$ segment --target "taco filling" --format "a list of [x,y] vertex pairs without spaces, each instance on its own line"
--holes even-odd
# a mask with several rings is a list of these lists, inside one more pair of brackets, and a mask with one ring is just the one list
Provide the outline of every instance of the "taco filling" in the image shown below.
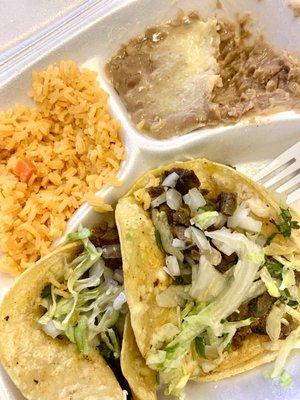
[[116,227],[108,227],[105,222],[97,227],[93,235],[90,229],[84,228],[75,233],[70,233],[67,238],[71,241],[78,240],[82,242],[84,250],[73,260],[67,266],[63,279],[59,282],[54,278],[42,289],[40,305],[46,311],[38,321],[44,332],[53,338],[60,338],[65,337],[75,344],[80,352],[87,356],[92,354],[96,348],[112,367],[116,365],[113,359],[119,359],[124,322],[127,310],[126,299],[123,286],[123,274],[119,241]]
[[213,192],[204,188],[194,170],[176,167],[155,174],[154,185],[134,192],[134,196],[143,206],[151,220],[154,230],[156,245],[163,254],[161,269],[170,283],[163,286],[154,283],[156,305],[162,309],[176,310],[176,322],[172,313],[171,321],[159,327],[159,332],[145,352],[147,364],[159,373],[159,382],[167,385],[167,394],[179,395],[189,379],[213,374],[231,352],[239,352],[249,337],[274,343],[284,343],[279,351],[271,377],[281,377],[283,384],[289,384],[290,378],[283,366],[291,349],[299,345],[300,331],[297,327],[300,320],[300,314],[297,310],[300,299],[299,284],[300,272],[300,257],[291,252],[284,256],[272,249],[290,239],[292,231],[300,228],[287,208],[279,208],[277,215],[258,198],[243,200],[241,194],[230,190],[221,191],[215,197]]

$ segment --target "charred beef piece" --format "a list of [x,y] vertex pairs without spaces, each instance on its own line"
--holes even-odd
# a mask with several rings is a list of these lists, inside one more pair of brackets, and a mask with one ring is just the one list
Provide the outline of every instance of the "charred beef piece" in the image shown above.
[[295,275],[295,280],[297,285],[299,286],[300,284],[300,271],[294,271]]
[[239,308],[239,312],[235,312],[228,317],[228,321],[232,322],[239,321],[245,319],[246,319],[252,316],[249,307],[249,303],[243,303]]
[[185,237],[184,233],[186,229],[184,226],[179,226],[172,225],[171,227],[171,231],[174,237],[184,241],[185,241],[189,240]]
[[[93,227],[93,234],[91,238],[91,242],[97,247],[101,247],[107,245],[119,244],[119,239],[118,232],[116,226],[110,227],[108,226],[107,222],[103,222]],[[120,268],[122,268],[122,258],[105,258],[105,266],[113,270]]]
[[200,259],[200,253],[197,247],[195,245],[195,248],[192,248],[190,251],[190,256],[193,260],[198,262]]
[[256,318],[258,318],[258,321],[257,321],[251,325],[251,328],[252,332],[260,334],[266,334],[266,319],[268,314],[276,299],[268,294],[266,291],[265,293],[249,302],[249,310],[251,311],[251,315]]
[[107,226],[109,225],[105,222],[98,225],[93,228],[93,234],[91,238],[91,242],[97,247],[100,247],[104,245],[117,244],[119,243],[119,239],[118,232],[116,226],[111,227]]
[[228,216],[234,215],[233,214],[236,208],[236,194],[234,193],[222,192],[219,196],[219,211],[225,215]]
[[219,272],[224,273],[229,270],[232,266],[234,263],[235,265],[238,259],[238,258],[236,253],[234,253],[229,256],[226,255],[222,253],[222,259],[220,263],[216,266],[215,267]]
[[162,194],[164,193],[164,188],[161,186],[157,186],[155,187],[151,187],[147,188],[147,190],[151,198],[151,199],[155,199],[156,198]]
[[122,267],[122,259],[120,258],[108,258],[110,259],[105,259],[105,266],[112,270],[121,269]]
[[241,347],[242,347],[244,341],[247,336],[252,333],[251,328],[250,326],[246,326],[238,329],[237,330],[232,340],[232,346],[233,350],[235,350]]
[[173,213],[173,224],[176,225],[183,225],[188,226],[190,223],[190,218],[191,218],[190,214],[190,210],[188,206],[186,205],[182,205],[178,210]]
[[292,329],[293,324],[293,322],[287,318],[286,318],[290,324],[290,325],[287,326],[287,325],[282,324],[281,327],[280,339],[283,339],[287,337],[291,332],[293,328]]
[[200,185],[200,182],[198,178],[193,170],[188,170],[180,168],[174,168],[172,169],[164,172],[162,176],[162,181],[170,174],[174,172],[179,176],[179,177],[176,184],[175,189],[183,195],[185,195],[191,189],[196,187],[197,189]]
[[173,210],[165,203],[164,203],[159,206],[159,211],[162,212],[162,211],[166,213],[169,225],[170,223],[170,226],[173,222],[173,218],[174,210]]

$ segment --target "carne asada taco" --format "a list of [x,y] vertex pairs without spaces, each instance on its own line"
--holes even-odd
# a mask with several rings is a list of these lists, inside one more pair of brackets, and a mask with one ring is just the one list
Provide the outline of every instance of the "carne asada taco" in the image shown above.
[[237,374],[276,359],[271,378],[280,377],[285,385],[291,380],[284,367],[287,356],[292,349],[300,345],[300,314],[297,309],[300,301],[299,281],[300,265],[300,244],[299,217],[287,208],[280,207],[270,194],[262,187],[230,167],[200,159],[192,161],[176,163],[151,171],[137,181],[128,194],[119,201],[116,210],[116,220],[119,232],[123,259],[124,283],[131,321],[137,344],[148,366],[159,373],[159,382],[167,385],[167,394],[179,395],[189,379],[202,381],[217,380]]
[[91,238],[91,231],[85,228],[68,236],[74,241],[57,249],[36,263],[33,267],[22,274],[3,300],[0,311],[0,361],[16,385],[25,397],[32,400],[38,399],[109,400],[124,399],[124,394],[109,365],[117,364],[114,360],[120,357],[121,340],[126,310],[126,300],[123,289],[120,252],[116,227],[102,227],[95,230],[95,235]]

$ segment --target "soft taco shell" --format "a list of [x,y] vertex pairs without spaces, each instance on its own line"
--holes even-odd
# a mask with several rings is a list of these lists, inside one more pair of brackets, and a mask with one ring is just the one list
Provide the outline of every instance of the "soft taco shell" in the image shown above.
[[121,367],[124,376],[127,380],[131,389],[134,400],[157,400],[156,389],[156,372],[152,370],[148,367],[137,346],[134,334],[130,322],[129,313],[126,318],[124,329],[121,354]]
[[123,393],[114,375],[100,354],[96,353],[90,358],[83,357],[72,343],[67,340],[52,339],[43,332],[37,321],[43,312],[37,303],[42,290],[53,275],[57,280],[65,274],[65,262],[73,259],[82,248],[78,242],[59,248],[39,261],[35,265],[20,276],[5,297],[0,309],[0,361],[18,388],[27,399],[34,400],[112,400],[123,399]]
[[[145,188],[165,171],[176,167],[194,170],[201,183],[201,188],[209,190],[208,198],[216,198],[222,191],[238,193],[238,202],[248,199],[259,199],[264,205],[264,211],[268,216],[257,218],[263,222],[262,233],[268,236],[275,231],[274,225],[269,222],[269,218],[276,218],[280,211],[279,206],[270,194],[264,188],[230,167],[203,159],[171,164],[149,172],[136,182],[132,188],[119,202],[116,208],[116,220],[119,232],[122,250],[125,287],[131,318],[132,327],[135,334],[137,344],[143,357],[147,357],[150,348],[157,343],[162,326],[168,323],[177,324],[176,308],[160,308],[156,302],[156,294],[163,290],[171,284],[171,280],[161,272],[165,262],[164,255],[158,247],[155,237],[155,230],[148,211],[143,210],[144,204],[147,194]],[[193,379],[205,381],[222,379],[245,371],[272,360],[276,357],[276,352],[267,352],[263,344],[268,340],[266,335],[253,335],[247,337],[242,348],[228,354],[223,363],[211,373],[204,376],[193,376]],[[279,235],[276,240],[281,254],[290,254],[291,250],[295,251],[299,242],[299,231],[295,231],[292,239],[285,240],[282,246]]]

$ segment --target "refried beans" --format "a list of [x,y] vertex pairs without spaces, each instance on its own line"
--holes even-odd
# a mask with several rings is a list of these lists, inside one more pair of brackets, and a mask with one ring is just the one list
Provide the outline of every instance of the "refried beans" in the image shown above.
[[122,46],[106,65],[106,71],[109,78],[124,104],[136,128],[145,134],[158,139],[163,139],[187,133],[202,127],[234,123],[245,117],[255,116],[293,109],[298,109],[300,104],[300,62],[287,53],[274,50],[262,37],[253,33],[251,20],[247,15],[236,23],[214,18],[203,21],[195,11],[188,14],[181,13],[166,24],[147,29],[144,36],[133,39],[128,43]]

